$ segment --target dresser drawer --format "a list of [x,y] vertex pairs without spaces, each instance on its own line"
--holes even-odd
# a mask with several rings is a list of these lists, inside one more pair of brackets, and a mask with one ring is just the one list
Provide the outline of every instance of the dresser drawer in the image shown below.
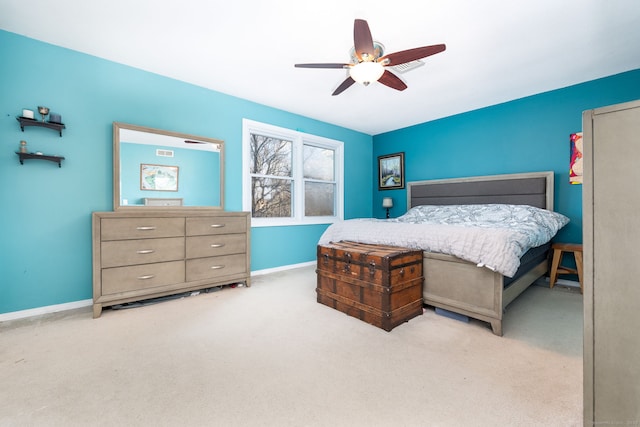
[[186,258],[197,258],[208,257],[232,254],[246,253],[247,248],[246,242],[247,238],[246,234],[226,234],[222,235],[191,236],[186,238]]
[[186,275],[187,281],[193,281],[221,277],[236,274],[247,273],[246,254],[235,254],[215,257],[191,259],[186,261],[186,266],[187,270]]
[[102,270],[102,295],[106,295],[131,291],[173,284],[181,283],[185,281],[185,266],[184,261],[174,261],[169,262],[122,267],[106,268]]
[[145,239],[131,240],[106,241],[101,243],[101,260],[103,268],[141,264],[146,264],[167,261],[180,260],[184,258],[185,252],[185,242],[183,237],[175,237],[173,238]]
[[246,232],[246,217],[219,216],[211,217],[192,217],[186,218],[186,235],[190,236],[220,234],[243,233]]
[[102,241],[113,240],[136,239],[146,238],[175,237],[184,236],[185,226],[185,222],[184,218],[137,218],[101,218],[101,237]]

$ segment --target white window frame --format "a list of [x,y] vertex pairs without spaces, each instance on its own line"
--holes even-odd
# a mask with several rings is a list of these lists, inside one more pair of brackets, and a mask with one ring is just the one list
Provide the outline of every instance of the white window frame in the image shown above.
[[[292,198],[292,207],[293,213],[292,217],[282,218],[251,218],[251,227],[303,225],[334,223],[344,218],[344,142],[308,134],[247,119],[243,119],[243,153],[242,158],[243,164],[242,168],[243,184],[243,211],[252,212],[251,178],[250,169],[250,135],[254,133],[292,141],[292,150],[293,160],[292,171],[294,183]],[[304,144],[333,150],[335,154],[334,162],[335,172],[335,216],[320,216],[308,217],[304,216],[304,182],[302,165]]]

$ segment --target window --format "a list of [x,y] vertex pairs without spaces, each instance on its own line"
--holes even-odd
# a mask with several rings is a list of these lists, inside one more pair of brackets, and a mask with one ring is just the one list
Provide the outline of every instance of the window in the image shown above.
[[252,211],[252,226],[279,226],[284,225],[329,223],[343,218],[343,142],[333,140],[256,122],[244,119],[243,124],[243,210]]

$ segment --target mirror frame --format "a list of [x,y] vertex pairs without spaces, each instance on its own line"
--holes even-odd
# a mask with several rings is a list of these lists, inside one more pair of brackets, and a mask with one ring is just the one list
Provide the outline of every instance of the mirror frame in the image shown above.
[[[118,122],[113,122],[113,211],[134,210],[142,209],[147,210],[153,209],[172,210],[197,209],[215,209],[224,210],[224,141],[218,139],[164,130]],[[219,144],[220,148],[220,206],[191,206],[187,205],[179,206],[161,206],[121,205],[120,182],[120,129],[124,129],[161,135],[206,142],[214,144]]]

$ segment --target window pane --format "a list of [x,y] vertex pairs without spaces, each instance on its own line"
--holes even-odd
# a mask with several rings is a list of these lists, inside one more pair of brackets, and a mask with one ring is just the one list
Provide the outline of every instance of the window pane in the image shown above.
[[251,134],[250,139],[250,173],[255,174],[275,176],[284,176],[291,177],[292,171],[292,142],[286,140],[255,134]]
[[304,171],[304,178],[328,181],[334,181],[334,150],[307,145],[304,145],[304,161],[303,165]]
[[335,185],[333,184],[313,182],[305,182],[305,216],[334,216]]
[[252,177],[252,217],[292,217],[292,211],[291,198],[292,192],[292,181],[287,179],[276,179],[260,177]]

